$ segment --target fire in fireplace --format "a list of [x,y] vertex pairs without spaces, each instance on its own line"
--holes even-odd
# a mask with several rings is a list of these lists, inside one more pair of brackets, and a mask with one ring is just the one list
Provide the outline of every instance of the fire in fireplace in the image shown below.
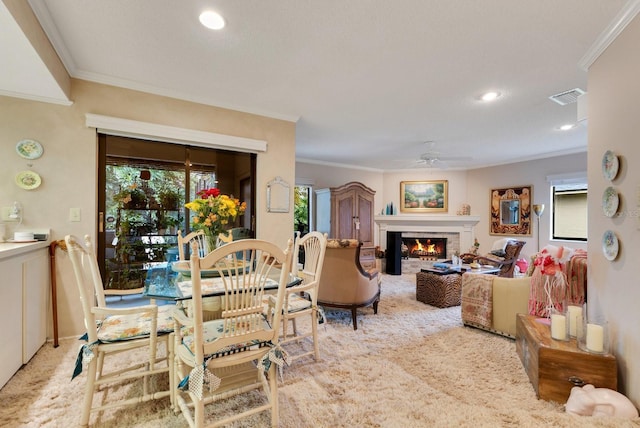
[[435,260],[443,258],[446,258],[447,251],[446,250],[447,238],[420,238],[402,237],[402,243],[401,252],[403,258],[418,258],[428,260]]

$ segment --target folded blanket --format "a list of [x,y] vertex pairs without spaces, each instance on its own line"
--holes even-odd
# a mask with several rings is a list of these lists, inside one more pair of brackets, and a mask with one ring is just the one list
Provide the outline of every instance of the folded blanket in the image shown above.
[[444,263],[442,262],[438,262],[433,264],[433,267],[438,268],[450,268],[451,266],[451,264]]
[[496,277],[492,275],[464,273],[462,277],[461,314],[463,322],[468,322],[477,324],[488,328],[492,328],[492,297],[493,279]]
[[[565,301],[569,304],[581,305],[586,302],[587,286],[587,252],[583,250],[576,250],[569,262],[564,264],[562,268],[562,272],[564,280],[562,286],[551,287],[551,298],[554,306],[558,306],[561,302]],[[547,277],[541,273],[539,267],[534,268],[531,278],[531,287],[529,301],[529,314],[544,317],[548,317],[548,297],[544,288]]]

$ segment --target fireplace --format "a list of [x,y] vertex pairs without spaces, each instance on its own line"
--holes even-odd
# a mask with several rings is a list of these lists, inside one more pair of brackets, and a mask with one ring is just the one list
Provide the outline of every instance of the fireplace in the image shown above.
[[446,258],[447,254],[447,238],[437,237],[408,237],[402,236],[401,253],[403,259],[416,258],[424,260],[436,260]]
[[375,221],[379,227],[379,243],[381,248],[386,250],[386,255],[384,271],[390,274],[398,275],[402,273],[414,273],[433,265],[434,261],[416,257],[403,259],[401,255],[402,239],[407,238],[419,238],[423,239],[446,238],[446,248],[442,248],[442,255],[437,256],[439,261],[449,259],[457,252],[465,252],[473,246],[474,227],[480,220],[479,216],[455,215],[424,215],[383,215],[375,216]]

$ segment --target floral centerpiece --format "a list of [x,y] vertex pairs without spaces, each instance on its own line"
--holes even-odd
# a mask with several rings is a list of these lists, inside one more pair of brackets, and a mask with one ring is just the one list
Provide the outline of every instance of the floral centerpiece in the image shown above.
[[535,269],[534,275],[544,275],[544,290],[547,304],[543,311],[548,317],[552,308],[560,310],[564,310],[563,306],[566,295],[567,279],[563,270],[564,265],[570,260],[574,250],[562,246],[558,247],[549,245],[536,254],[533,262]]
[[192,230],[203,230],[207,239],[208,251],[215,249],[218,235],[226,230],[228,224],[236,219],[238,215],[243,215],[246,209],[246,203],[227,195],[221,194],[219,188],[211,188],[200,191],[196,195],[198,198],[184,205],[192,212],[191,223]]

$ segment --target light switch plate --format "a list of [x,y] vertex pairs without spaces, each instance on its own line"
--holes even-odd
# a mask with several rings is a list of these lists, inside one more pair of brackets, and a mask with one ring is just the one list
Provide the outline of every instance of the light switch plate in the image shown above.
[[70,208],[69,215],[69,221],[74,222],[80,222],[81,220],[81,209],[79,208]]

